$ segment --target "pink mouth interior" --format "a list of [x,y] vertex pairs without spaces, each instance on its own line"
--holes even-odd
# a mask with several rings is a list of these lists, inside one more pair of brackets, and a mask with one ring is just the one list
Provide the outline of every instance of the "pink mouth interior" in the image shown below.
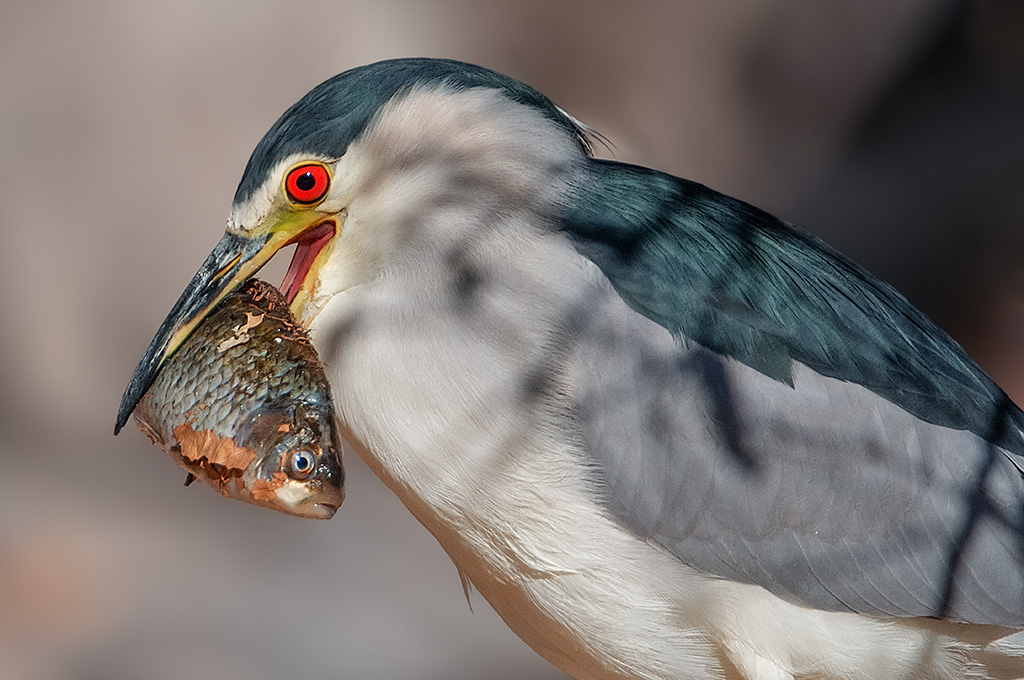
[[296,249],[280,289],[289,303],[293,301],[317,257],[330,240],[335,235],[335,226],[333,222],[326,222],[300,234],[290,241],[296,243]]

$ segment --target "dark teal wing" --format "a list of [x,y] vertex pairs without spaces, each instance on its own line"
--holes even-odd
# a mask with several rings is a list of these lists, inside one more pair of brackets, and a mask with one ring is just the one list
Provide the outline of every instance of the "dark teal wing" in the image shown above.
[[694,183],[641,167],[591,159],[565,214],[565,227],[581,251],[601,268],[616,290],[631,307],[669,330],[786,383],[791,383],[794,360],[824,375],[863,386],[927,422],[968,431],[1011,451],[1024,455],[1023,414],[957,343],[892,288],[817,239],[756,208]]
[[815,239],[754,208],[695,184],[641,168],[595,160],[566,207],[566,228],[577,249],[605,273],[607,293],[588,308],[588,321],[575,332],[576,410],[584,443],[605,485],[609,510],[636,533],[658,542],[685,563],[711,574],[760,585],[783,598],[816,608],[884,616],[935,616],[976,623],[1024,626],[1024,484],[1020,411],[956,344],[895,291]]

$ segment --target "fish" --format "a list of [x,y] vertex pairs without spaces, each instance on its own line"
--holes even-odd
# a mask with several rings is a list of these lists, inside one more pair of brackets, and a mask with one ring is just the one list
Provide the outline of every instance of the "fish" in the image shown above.
[[344,499],[344,469],[330,386],[308,334],[290,313],[288,302],[277,288],[259,279],[249,279],[227,296],[166,361],[133,414],[137,427],[187,471],[186,486],[197,478],[227,497],[306,518],[331,519]]

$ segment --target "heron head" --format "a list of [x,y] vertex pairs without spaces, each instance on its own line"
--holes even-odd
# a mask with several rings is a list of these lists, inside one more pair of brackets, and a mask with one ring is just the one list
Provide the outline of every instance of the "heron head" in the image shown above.
[[[442,209],[451,196],[440,195],[453,189],[462,192],[461,201],[487,195],[487,182],[503,185],[503,191],[536,191],[535,183],[515,182],[514,153],[495,159],[493,151],[502,140],[525,147],[537,142],[524,137],[514,118],[489,128],[501,132],[494,140],[471,130],[508,107],[546,118],[563,142],[579,151],[588,149],[585,130],[538,92],[521,83],[481,67],[438,59],[404,59],[376,63],[340,74],[313,89],[280,117],[255,148],[237,189],[224,234],[169,312],[133,374],[122,399],[115,432],[120,430],[166,360],[224,297],[288,245],[296,246],[281,288],[298,320],[307,326],[331,296],[378,272],[383,254],[393,252],[403,219],[394,210]],[[351,220],[352,209],[360,200],[362,205],[389,206],[390,214]],[[402,183],[381,181],[384,171],[404,173]],[[431,172],[423,172],[423,158],[433,158]],[[460,94],[461,108],[451,106],[455,93]],[[431,125],[450,134],[431,134]],[[532,171],[528,163],[522,163],[522,174]],[[402,191],[389,193],[387,187],[400,186]]]

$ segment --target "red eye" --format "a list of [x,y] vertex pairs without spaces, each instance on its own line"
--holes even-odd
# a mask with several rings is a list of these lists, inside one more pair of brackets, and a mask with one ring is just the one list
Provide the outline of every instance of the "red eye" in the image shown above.
[[297,167],[289,172],[285,184],[286,190],[290,198],[296,203],[307,204],[314,203],[322,198],[326,193],[329,185],[330,177],[325,167],[318,164],[310,164]]

